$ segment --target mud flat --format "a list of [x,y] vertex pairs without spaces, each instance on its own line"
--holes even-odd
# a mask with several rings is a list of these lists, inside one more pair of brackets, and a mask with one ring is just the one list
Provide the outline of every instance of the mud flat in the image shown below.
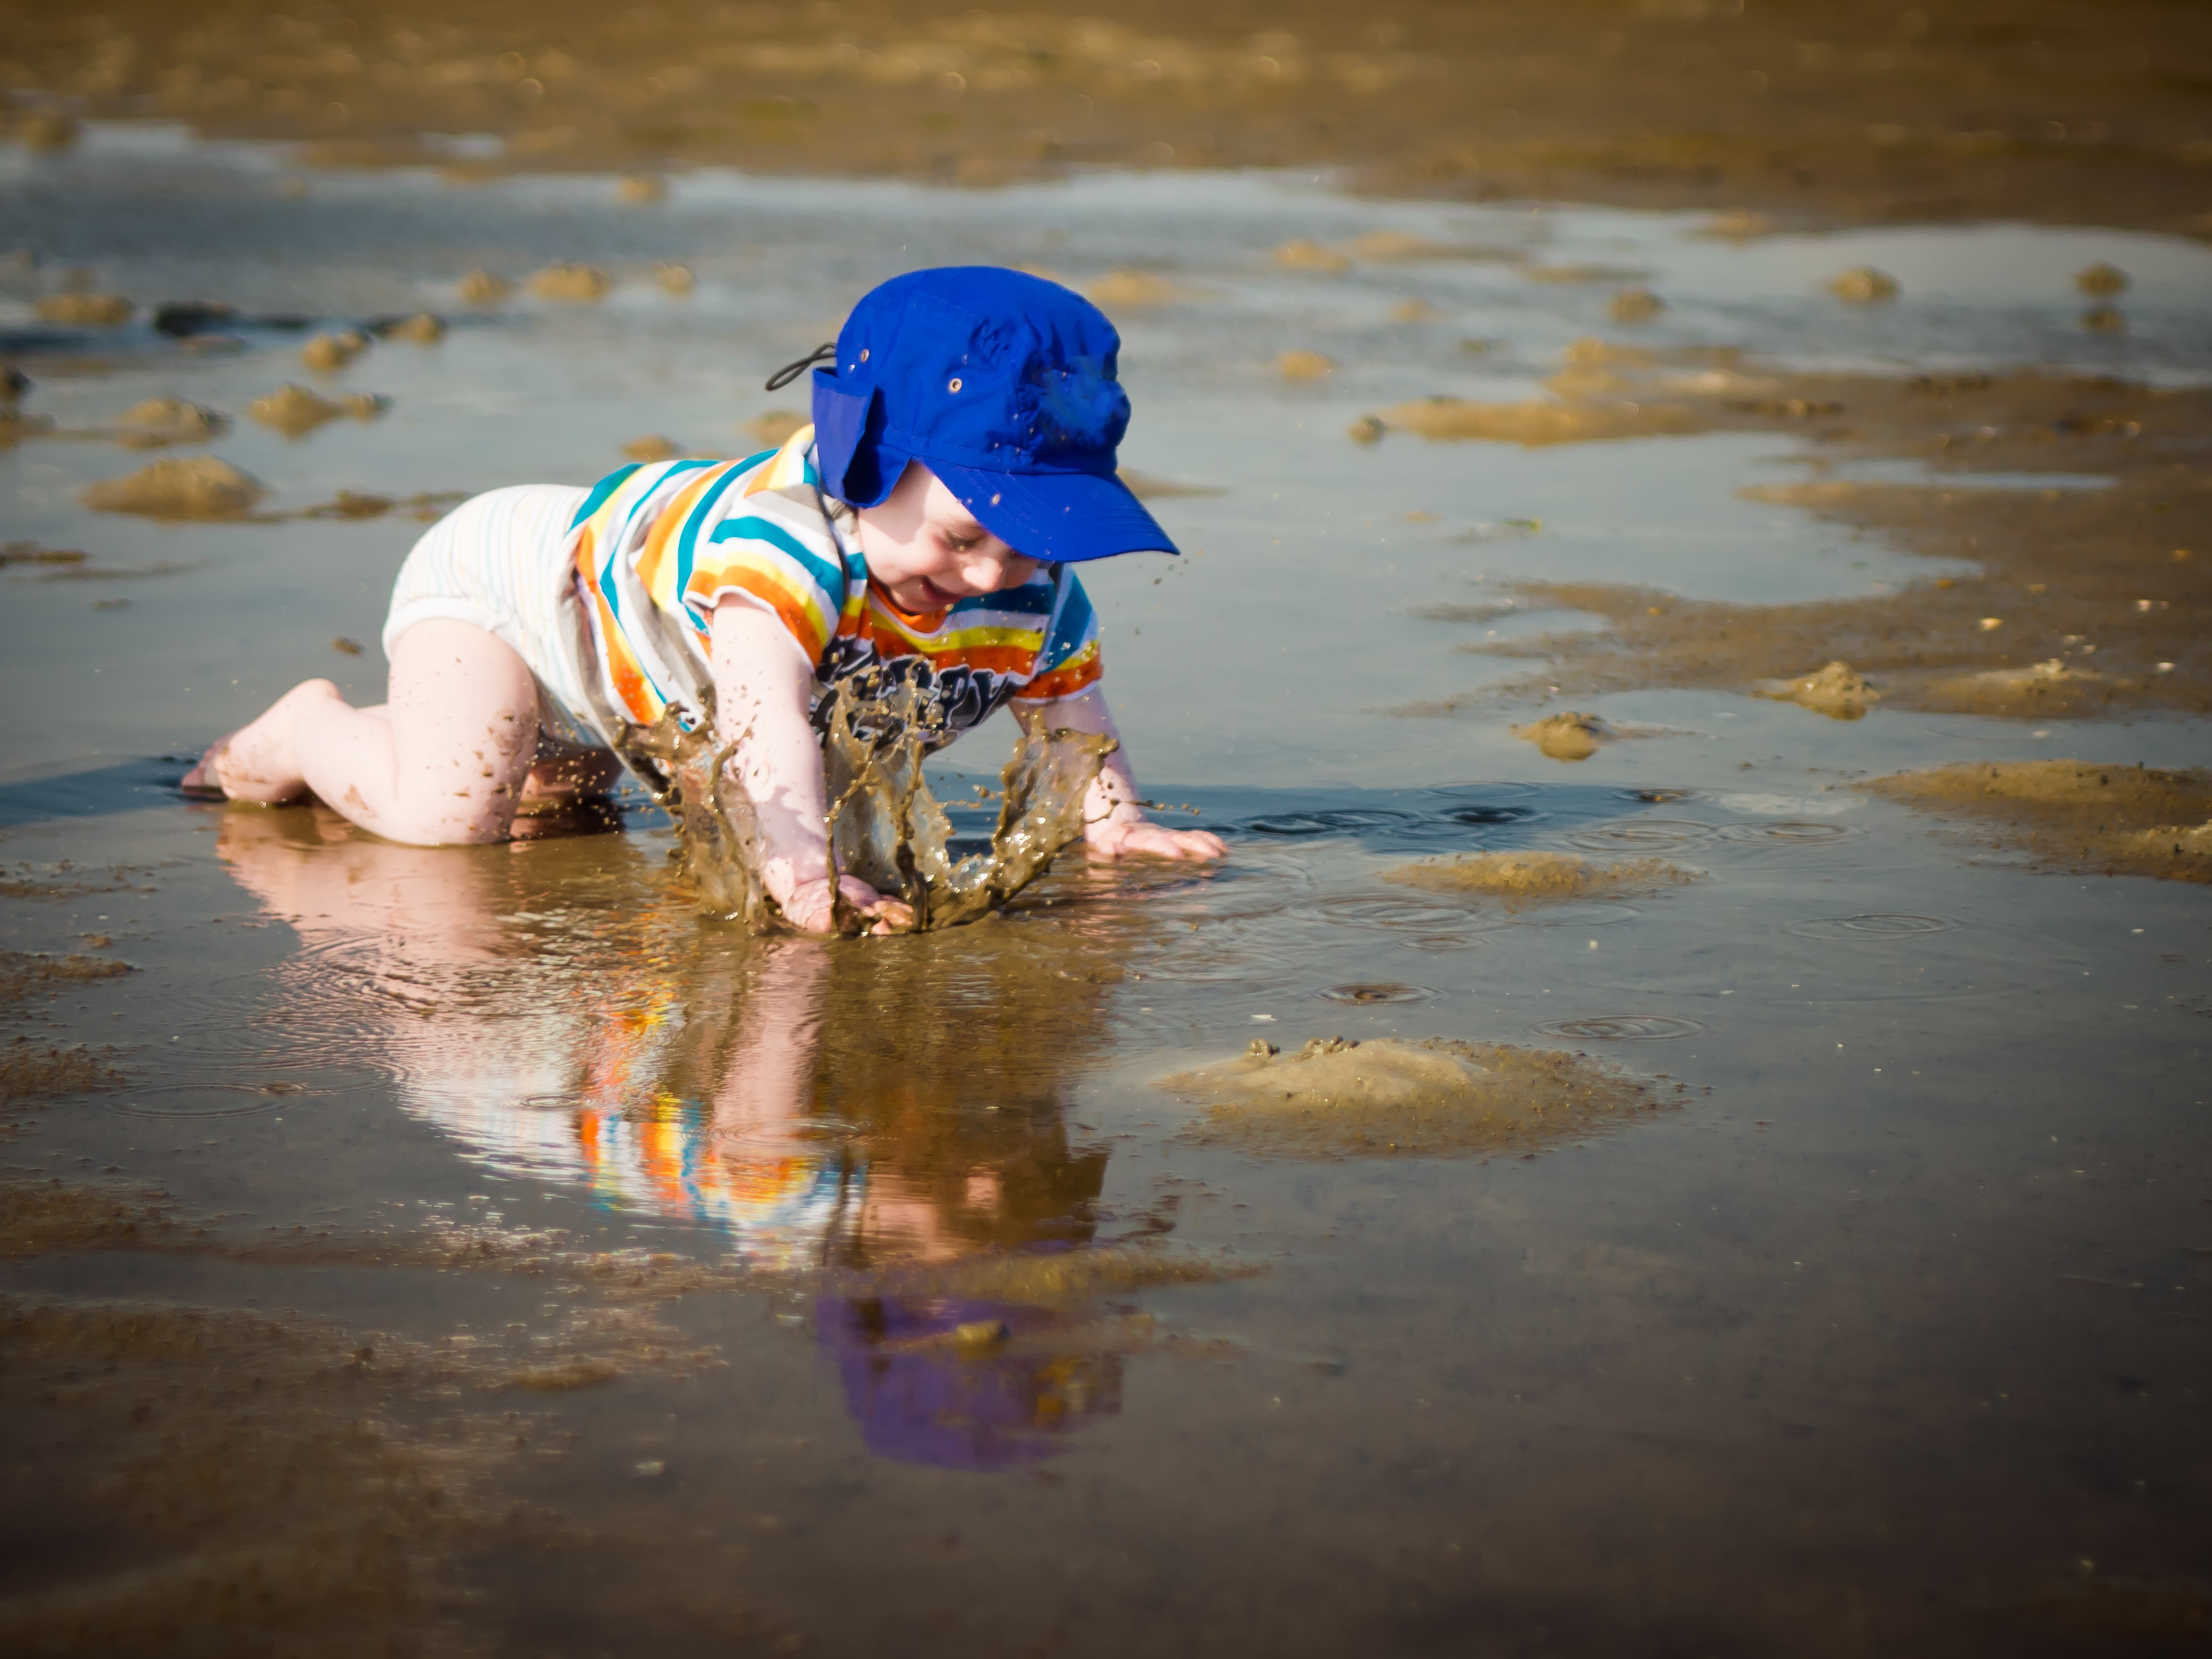
[[[93,114],[155,112],[210,134],[313,140],[309,161],[354,167],[440,163],[454,180],[567,167],[658,173],[682,161],[772,170],[896,173],[977,185],[1055,174],[1074,161],[1154,167],[1340,166],[1368,188],[1474,199],[1536,197],[1724,211],[1727,235],[1756,235],[1770,220],[1998,218],[2203,229],[2202,89],[2181,65],[2200,61],[2210,24],[2193,9],[2127,5],[2118,13],[2030,0],[1985,17],[1973,8],[1833,14],[1812,23],[1797,11],[1674,0],[1589,13],[1423,0],[1380,20],[1301,0],[1259,12],[1205,11],[1139,0],[1110,18],[1040,14],[981,18],[961,3],[851,5],[787,39],[757,15],[686,0],[665,15],[689,49],[673,70],[665,46],[577,2],[455,12],[416,0],[381,0],[337,16],[295,19],[261,0],[235,10],[120,0],[92,27],[55,9],[18,5],[10,15],[11,86],[67,96]],[[503,134],[500,154],[456,164],[416,134]],[[843,86],[866,86],[869,120],[824,118]]]
[[1382,877],[1387,883],[1431,891],[1488,896],[1516,902],[1576,900],[1652,890],[1704,879],[1703,872],[1654,858],[1601,862],[1549,850],[1467,854],[1421,861],[1389,870]]
[[1498,1044],[1475,1044],[1445,1039],[1352,1041],[1318,1038],[1286,1054],[1260,1041],[1237,1060],[1161,1080],[1160,1088],[1206,1106],[1195,1133],[1203,1140],[1236,1145],[1262,1153],[1304,1157],[1443,1155],[1534,1150],[1623,1125],[1658,1107],[1650,1086],[1578,1055]]
[[1962,833],[1976,842],[1994,835],[1996,847],[2021,850],[2054,867],[2091,873],[2140,875],[2196,883],[2212,883],[2212,770],[2172,771],[2063,760],[2025,763],[1972,763],[1897,775],[1866,782],[1861,787],[1948,820],[1966,820]]
[[[1468,644],[1478,653],[1546,659],[1544,672],[1456,704],[1668,686],[1758,692],[1850,719],[1870,705],[2048,719],[2155,708],[2204,713],[2212,698],[2212,392],[2157,389],[2112,378],[2028,374],[1878,377],[1779,374],[1723,351],[1650,353],[1591,343],[1570,352],[1569,370],[1607,401],[1646,386],[1679,402],[1686,430],[1790,432],[1806,440],[1806,480],[1747,487],[1745,498],[1819,518],[1916,553],[1978,563],[1978,578],[1938,578],[1868,597],[1765,605],[1685,599],[1659,590],[1603,584],[1527,582],[1510,590],[1520,605],[1595,612],[1612,624],[1597,632]],[[1880,482],[1835,475],[1850,464],[1904,459],[1927,468],[1925,482]],[[1454,435],[1527,439],[1446,411]],[[1975,475],[2010,474],[2007,488],[1984,487]],[[2104,488],[2082,488],[2082,474],[2111,480]],[[1577,403],[1560,399],[1563,431]]]

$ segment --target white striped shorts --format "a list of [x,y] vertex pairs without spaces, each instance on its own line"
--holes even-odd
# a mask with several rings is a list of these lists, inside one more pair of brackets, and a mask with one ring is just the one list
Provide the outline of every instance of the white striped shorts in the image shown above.
[[567,556],[572,520],[589,492],[582,488],[534,483],[499,489],[471,498],[432,527],[414,546],[398,573],[381,641],[388,659],[399,636],[417,623],[437,617],[471,623],[492,634],[520,654],[539,684],[541,726],[550,737],[589,747],[611,748],[612,739],[593,721],[586,678],[593,664],[586,622],[574,592]]

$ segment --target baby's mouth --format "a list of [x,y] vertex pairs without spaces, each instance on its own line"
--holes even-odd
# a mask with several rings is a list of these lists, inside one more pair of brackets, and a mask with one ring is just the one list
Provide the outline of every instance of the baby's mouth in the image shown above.
[[922,611],[932,611],[949,608],[960,596],[945,591],[927,577],[916,575],[914,579],[914,589],[925,603],[913,608]]

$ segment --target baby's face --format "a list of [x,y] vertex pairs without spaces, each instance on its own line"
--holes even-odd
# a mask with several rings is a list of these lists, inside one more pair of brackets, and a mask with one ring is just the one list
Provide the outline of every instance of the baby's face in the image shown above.
[[871,574],[903,611],[918,614],[942,611],[958,599],[1011,588],[1031,580],[1040,562],[1020,554],[986,530],[939,479],[920,463],[910,463],[896,489],[880,505],[857,512],[858,539]]

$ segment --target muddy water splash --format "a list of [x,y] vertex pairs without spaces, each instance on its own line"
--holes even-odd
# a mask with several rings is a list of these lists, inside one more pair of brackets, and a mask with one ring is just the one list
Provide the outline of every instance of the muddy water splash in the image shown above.
[[[959,925],[983,918],[1048,871],[1056,854],[1083,836],[1085,799],[1116,742],[1112,738],[1069,730],[1040,730],[1026,734],[1002,771],[1000,809],[988,850],[953,858],[953,825],[928,786],[924,769],[927,756],[946,740],[947,722],[932,684],[916,679],[861,674],[836,688],[819,714],[832,845],[838,868],[910,906],[914,933]],[[700,912],[766,931],[781,918],[759,878],[764,853],[756,809],[726,766],[738,740],[717,742],[711,720],[688,730],[670,709],[651,728],[633,728],[623,750],[676,822],[684,869],[696,885]],[[839,899],[839,931],[856,933],[870,924]]]
[[862,676],[841,684],[826,711],[824,758],[835,851],[840,868],[912,907],[915,932],[968,923],[988,915],[1048,871],[1054,857],[1085,834],[1084,805],[1091,784],[1118,744],[1111,738],[1073,731],[1041,729],[1026,733],[1002,771],[1000,809],[988,851],[951,858],[952,824],[927,786],[923,763],[946,729],[942,710],[931,686],[918,681]]

